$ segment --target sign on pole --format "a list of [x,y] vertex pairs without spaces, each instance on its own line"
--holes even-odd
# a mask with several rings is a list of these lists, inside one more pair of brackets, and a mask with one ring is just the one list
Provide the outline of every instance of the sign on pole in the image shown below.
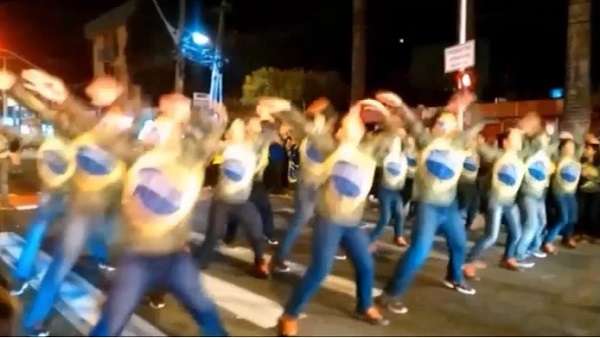
[[463,70],[475,66],[475,40],[470,40],[463,44],[459,44],[446,48],[444,52],[445,69],[445,73],[450,73],[456,71]]
[[208,107],[210,100],[209,94],[208,93],[194,92],[193,95],[192,102],[192,106],[195,107]]

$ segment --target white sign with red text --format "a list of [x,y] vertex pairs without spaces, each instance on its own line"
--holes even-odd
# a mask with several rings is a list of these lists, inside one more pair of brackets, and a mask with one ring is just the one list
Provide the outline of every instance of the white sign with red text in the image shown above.
[[463,44],[454,45],[445,49],[444,53],[444,57],[445,73],[450,73],[456,71],[463,70],[475,66],[475,40],[470,40]]

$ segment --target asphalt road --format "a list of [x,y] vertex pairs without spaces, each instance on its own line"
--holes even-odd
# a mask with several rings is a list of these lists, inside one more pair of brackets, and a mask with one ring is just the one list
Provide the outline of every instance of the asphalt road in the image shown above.
[[[573,251],[561,250],[559,255],[538,260],[536,267],[525,272],[511,272],[495,267],[502,251],[501,247],[494,247],[484,258],[489,267],[482,271],[482,280],[474,284],[478,294],[467,296],[448,290],[441,285],[447,262],[445,243],[440,238],[406,298],[410,310],[407,314],[398,316],[386,313],[393,319],[389,327],[373,327],[351,318],[354,307],[354,273],[348,261],[337,261],[318,293],[305,310],[307,317],[300,321],[300,334],[304,336],[560,336],[585,336],[600,335],[600,266],[599,262],[600,246],[585,243]],[[284,275],[276,275],[269,281],[257,280],[246,274],[253,256],[240,235],[240,246],[236,248],[220,248],[218,260],[201,278],[204,288],[215,300],[228,330],[235,336],[269,336],[275,333],[273,327],[291,290],[310,258],[310,227],[302,232],[290,258],[295,271]],[[50,321],[51,335],[70,336],[85,335],[97,319],[98,311],[106,289],[110,284],[111,275],[100,273],[87,259],[82,258],[60,292],[56,308]],[[183,308],[169,296],[167,307],[157,311],[141,303],[125,332],[129,335],[143,335],[192,336],[198,334],[197,328]],[[32,210],[13,213],[5,230],[16,234],[0,233],[0,255],[3,259],[2,273],[9,276],[10,266],[22,245],[22,237]],[[378,293],[391,274],[395,263],[403,252],[390,245],[384,245],[384,253],[376,258],[376,287],[373,292]],[[277,228],[282,229],[290,215],[291,200],[287,198],[273,197]],[[202,239],[207,202],[199,205],[195,225],[196,239]],[[50,252],[53,240],[61,227],[60,222],[52,229],[43,249],[46,253]],[[42,254],[36,263],[40,272],[51,258]],[[19,299],[25,305],[37,291],[32,290]],[[391,230],[387,229],[384,242],[391,242]],[[117,261],[118,249],[115,243],[113,247],[113,260]],[[478,233],[471,233],[470,240],[476,238]],[[371,212],[366,219],[372,219],[375,215]]]
[[[446,267],[445,247],[441,239],[436,245],[433,254],[419,275],[406,301],[411,310],[405,316],[393,316],[392,325],[384,328],[372,327],[354,320],[351,315],[354,304],[354,288],[352,268],[347,261],[338,261],[317,295],[305,311],[309,315],[301,321],[301,335],[354,335],[377,336],[404,335],[434,335],[529,336],[596,335],[600,333],[600,324],[597,319],[600,312],[600,268],[597,262],[600,247],[586,244],[574,251],[563,251],[559,255],[540,260],[534,269],[521,273],[510,272],[494,267],[502,248],[496,247],[485,257],[490,267],[482,273],[482,281],[476,283],[477,296],[466,296],[444,289],[440,283]],[[272,327],[290,291],[310,257],[309,228],[302,233],[290,259],[297,270],[287,275],[277,275],[270,281],[257,280],[247,275],[246,271],[252,258],[250,250],[243,246],[234,249],[222,248],[218,260],[204,276],[204,287],[214,298],[221,311],[225,324],[232,334],[250,336],[274,334]],[[60,294],[57,309],[50,323],[54,335],[80,335],[87,331],[97,316],[97,309],[104,290],[110,283],[110,275],[101,274],[84,257],[70,277],[72,287]],[[189,316],[172,298],[165,309],[153,310],[142,304],[136,312],[140,322],[146,322],[140,332],[147,334],[149,330],[175,336],[195,335],[197,331]],[[377,259],[377,289],[381,288],[388,278],[401,251],[389,250]],[[58,223],[44,247],[45,252],[50,252],[53,238],[61,230]],[[276,220],[278,226],[282,228],[289,213],[280,211]],[[284,199],[273,199],[277,209],[284,210],[290,204]],[[21,212],[17,218],[20,224],[26,224],[32,212]],[[26,304],[36,290],[32,290],[21,299]],[[14,231],[20,234],[25,230],[22,225]],[[204,226],[200,223],[196,231],[201,234]],[[86,308],[77,303],[89,303]],[[391,234],[387,230],[386,236],[389,241]],[[8,271],[5,259],[4,272]]]

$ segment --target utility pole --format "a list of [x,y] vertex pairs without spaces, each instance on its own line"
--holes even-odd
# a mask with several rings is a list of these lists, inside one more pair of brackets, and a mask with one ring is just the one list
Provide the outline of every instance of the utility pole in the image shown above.
[[353,13],[352,22],[352,43],[351,90],[350,96],[351,104],[363,98],[365,93],[365,84],[366,76],[365,72],[366,62],[365,39],[365,22],[366,0],[352,0]]
[[216,41],[214,48],[213,59],[211,67],[211,83],[209,96],[212,102],[222,103],[223,97],[222,90],[223,92],[222,75],[223,61],[222,50],[225,25],[225,13],[231,9],[231,7],[226,0],[222,0],[222,1],[218,9],[219,15],[218,27]]
[[[466,43],[467,39],[467,12],[468,0],[459,0],[459,9],[458,32],[458,44],[462,44]],[[459,128],[463,129],[464,125],[464,116],[466,107],[462,106],[463,105],[458,105],[457,110],[457,121]]]
[[564,110],[560,120],[561,129],[573,131],[579,126],[589,126],[591,121],[591,113],[592,109],[591,98],[591,83],[590,74],[591,54],[592,0],[568,0],[568,21],[566,54],[567,58],[566,63],[565,95],[564,102]]
[[183,93],[184,88],[185,72],[185,60],[182,49],[182,45],[183,41],[185,25],[186,7],[186,0],[179,0],[179,12],[178,25],[176,39],[176,51],[175,74],[175,80],[174,91],[177,93]]

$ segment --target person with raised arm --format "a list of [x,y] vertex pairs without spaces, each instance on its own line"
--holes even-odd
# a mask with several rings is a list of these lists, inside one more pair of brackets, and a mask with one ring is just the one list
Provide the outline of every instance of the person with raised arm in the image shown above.
[[201,269],[206,269],[211,263],[216,245],[223,236],[228,222],[233,220],[246,229],[245,233],[255,255],[253,271],[258,278],[267,278],[269,274],[268,264],[265,259],[265,243],[263,237],[263,220],[257,207],[249,198],[251,194],[253,184],[257,171],[261,169],[258,165],[261,142],[257,143],[257,139],[249,136],[246,122],[240,119],[235,119],[227,132],[228,136],[220,152],[223,158],[223,162],[220,169],[220,175],[211,200],[208,217],[207,228],[204,241],[198,250],[194,254],[199,258]]
[[119,336],[137,305],[147,290],[159,289],[171,292],[186,308],[206,336],[226,336],[215,305],[202,289],[198,281],[199,272],[188,249],[188,241],[191,230],[191,217],[202,187],[205,169],[218,145],[226,124],[226,113],[223,106],[214,105],[221,118],[205,131],[193,124],[188,123],[191,101],[179,93],[162,96],[159,108],[162,112],[177,116],[171,130],[173,136],[166,146],[158,146],[146,151],[139,141],[132,138],[121,138],[104,146],[117,157],[131,165],[126,175],[121,201],[123,218],[124,251],[119,261],[118,268],[102,310],[101,318],[89,336]]
[[548,254],[557,254],[557,249],[553,243],[558,235],[562,234],[562,241],[565,246],[569,248],[574,248],[576,244],[573,238],[574,232],[574,227],[577,221],[578,209],[576,194],[582,171],[582,166],[579,160],[583,154],[584,146],[584,132],[574,135],[568,132],[561,133],[558,155],[554,160],[556,169],[551,181],[551,189],[550,194],[555,203],[557,214],[555,221],[549,225],[547,233],[543,240],[542,249]]
[[[263,120],[263,118],[254,116],[249,121],[247,125],[247,137],[251,140],[256,143],[257,151],[257,162],[251,190],[249,200],[255,205],[261,216],[263,234],[270,245],[277,245],[278,243],[275,237],[275,228],[272,208],[268,193],[264,181],[265,170],[269,162],[269,149],[270,145],[278,141],[279,137],[278,133],[275,127],[271,125],[270,117],[263,117],[268,120]],[[238,227],[238,223],[235,219],[230,219],[227,224],[226,233],[223,242],[229,245],[234,242]]]
[[[316,135],[308,133],[311,143],[323,161],[320,168],[320,181],[316,182],[318,189],[316,194],[315,219],[312,234],[312,252],[311,261],[303,277],[293,290],[278,324],[278,334],[285,336],[296,336],[298,332],[298,319],[304,307],[317,291],[320,285],[331,269],[338,249],[341,245],[348,255],[356,271],[356,292],[357,300],[356,313],[359,318],[373,325],[388,325],[389,321],[383,317],[372,301],[372,289],[374,281],[374,263],[369,251],[369,238],[362,228],[364,213],[377,162],[381,158],[387,155],[390,136],[397,133],[396,129],[388,123],[389,112],[380,102],[373,100],[362,100],[353,106],[348,114],[343,118],[335,139],[331,134],[320,133]],[[311,130],[312,126],[298,111],[292,111],[290,103],[285,109],[285,101],[277,99],[265,99],[260,104],[273,107],[273,111],[279,111],[280,118],[290,125],[299,125],[297,129]],[[364,139],[365,131],[363,120],[367,116],[371,118],[376,117],[384,122],[384,130],[378,137]]]
[[16,75],[3,71],[0,76],[11,80],[0,81],[8,86],[2,88],[18,103],[39,116],[42,120],[54,122],[54,135],[45,139],[38,150],[37,163],[37,168],[41,183],[41,197],[33,220],[28,227],[23,250],[18,259],[13,275],[12,295],[20,295],[27,290],[34,275],[34,264],[43,239],[49,226],[64,212],[69,191],[69,183],[75,168],[75,153],[70,141],[79,134],[75,125],[68,123],[62,112],[53,110],[47,105],[26,89]]
[[[376,251],[376,242],[383,232],[385,226],[393,219],[394,239],[394,244],[403,248],[408,245],[403,235],[405,218],[403,213],[404,209],[404,202],[402,196],[402,191],[404,187],[408,170],[408,161],[406,156],[402,149],[403,141],[406,137],[406,133],[404,129],[398,128],[398,134],[390,138],[389,151],[385,157],[381,158],[381,176],[378,184],[379,218],[374,229],[370,232],[371,247],[371,251]],[[386,91],[374,96],[391,110],[397,109],[393,102],[386,102]]]
[[411,239],[411,245],[399,261],[382,295],[377,298],[378,303],[387,307],[393,313],[402,314],[408,311],[401,298],[410,285],[415,275],[427,258],[435,240],[436,232],[440,231],[445,236],[449,252],[449,260],[447,272],[444,282],[445,286],[465,294],[475,294],[475,290],[464,282],[462,272],[466,248],[466,232],[456,199],[457,186],[466,156],[466,143],[475,137],[481,130],[485,124],[480,122],[463,131],[459,129],[455,115],[451,112],[457,110],[458,106],[468,107],[474,100],[474,95],[464,91],[455,94],[444,111],[434,117],[431,131],[426,131],[425,127],[412,110],[407,107],[401,99],[392,93],[386,93],[387,99],[401,111],[403,120],[415,140],[420,153],[415,183],[418,194],[418,204]]
[[24,331],[28,334],[40,336],[49,334],[43,328],[44,323],[51,311],[55,298],[64,279],[76,262],[88,241],[99,252],[103,252],[103,260],[100,264],[101,268],[109,269],[106,263],[107,255],[106,238],[119,209],[118,197],[120,193],[125,164],[98,145],[103,140],[110,140],[132,127],[132,118],[126,114],[128,102],[123,95],[124,87],[114,79],[109,77],[98,77],[86,88],[86,92],[91,99],[91,104],[105,112],[99,120],[95,113],[85,104],[68,92],[62,80],[37,70],[26,70],[21,74],[26,88],[57,104],[57,109],[67,117],[67,122],[82,132],[71,142],[75,152],[75,164],[63,233],[61,239],[57,244],[53,259],[40,284],[39,292],[26,309],[21,320]]
[[[325,98],[319,98],[310,104],[305,115],[299,112],[289,113],[289,115],[296,115],[294,122],[289,124],[291,133],[295,139],[302,140],[299,146],[300,167],[299,176],[294,193],[294,198],[293,202],[294,212],[287,226],[278,248],[269,266],[279,272],[291,271],[285,261],[289,254],[293,245],[302,229],[314,215],[318,185],[321,181],[321,166],[324,160],[310,140],[309,135],[331,132],[326,120],[326,113],[332,104]],[[291,119],[286,115],[283,119]],[[293,109],[290,104],[289,109]],[[329,122],[334,121],[330,118]]]
[[532,149],[523,146],[524,133],[530,132],[536,126],[528,126],[522,123],[522,127],[528,127],[528,129],[511,129],[501,137],[502,149],[490,146],[483,142],[479,143],[477,150],[486,163],[494,163],[490,175],[485,218],[484,234],[477,240],[467,256],[465,265],[463,267],[464,273],[467,278],[476,279],[477,261],[486,250],[496,243],[500,232],[500,228],[503,219],[507,227],[507,238],[501,266],[516,271],[520,269],[516,254],[516,245],[521,236],[521,221],[519,208],[516,202],[518,193],[525,173],[524,159],[528,156]]
[[521,119],[520,124],[534,125],[537,132],[529,137],[528,142],[532,151],[524,160],[526,171],[519,192],[519,197],[518,201],[522,216],[523,228],[522,234],[517,244],[516,253],[520,267],[527,268],[533,267],[536,263],[529,259],[529,254],[542,259],[546,254],[541,250],[542,242],[542,234],[545,228],[547,220],[546,203],[546,193],[548,189],[553,164],[551,158],[559,146],[558,136],[554,124],[547,122],[544,129],[538,113],[529,113]]
[[465,226],[467,230],[471,229],[476,216],[479,210],[480,198],[481,193],[478,182],[480,163],[480,157],[477,151],[477,147],[479,135],[478,134],[475,138],[469,141],[467,149],[468,153],[464,163],[458,187],[458,200],[461,211],[465,216]]

